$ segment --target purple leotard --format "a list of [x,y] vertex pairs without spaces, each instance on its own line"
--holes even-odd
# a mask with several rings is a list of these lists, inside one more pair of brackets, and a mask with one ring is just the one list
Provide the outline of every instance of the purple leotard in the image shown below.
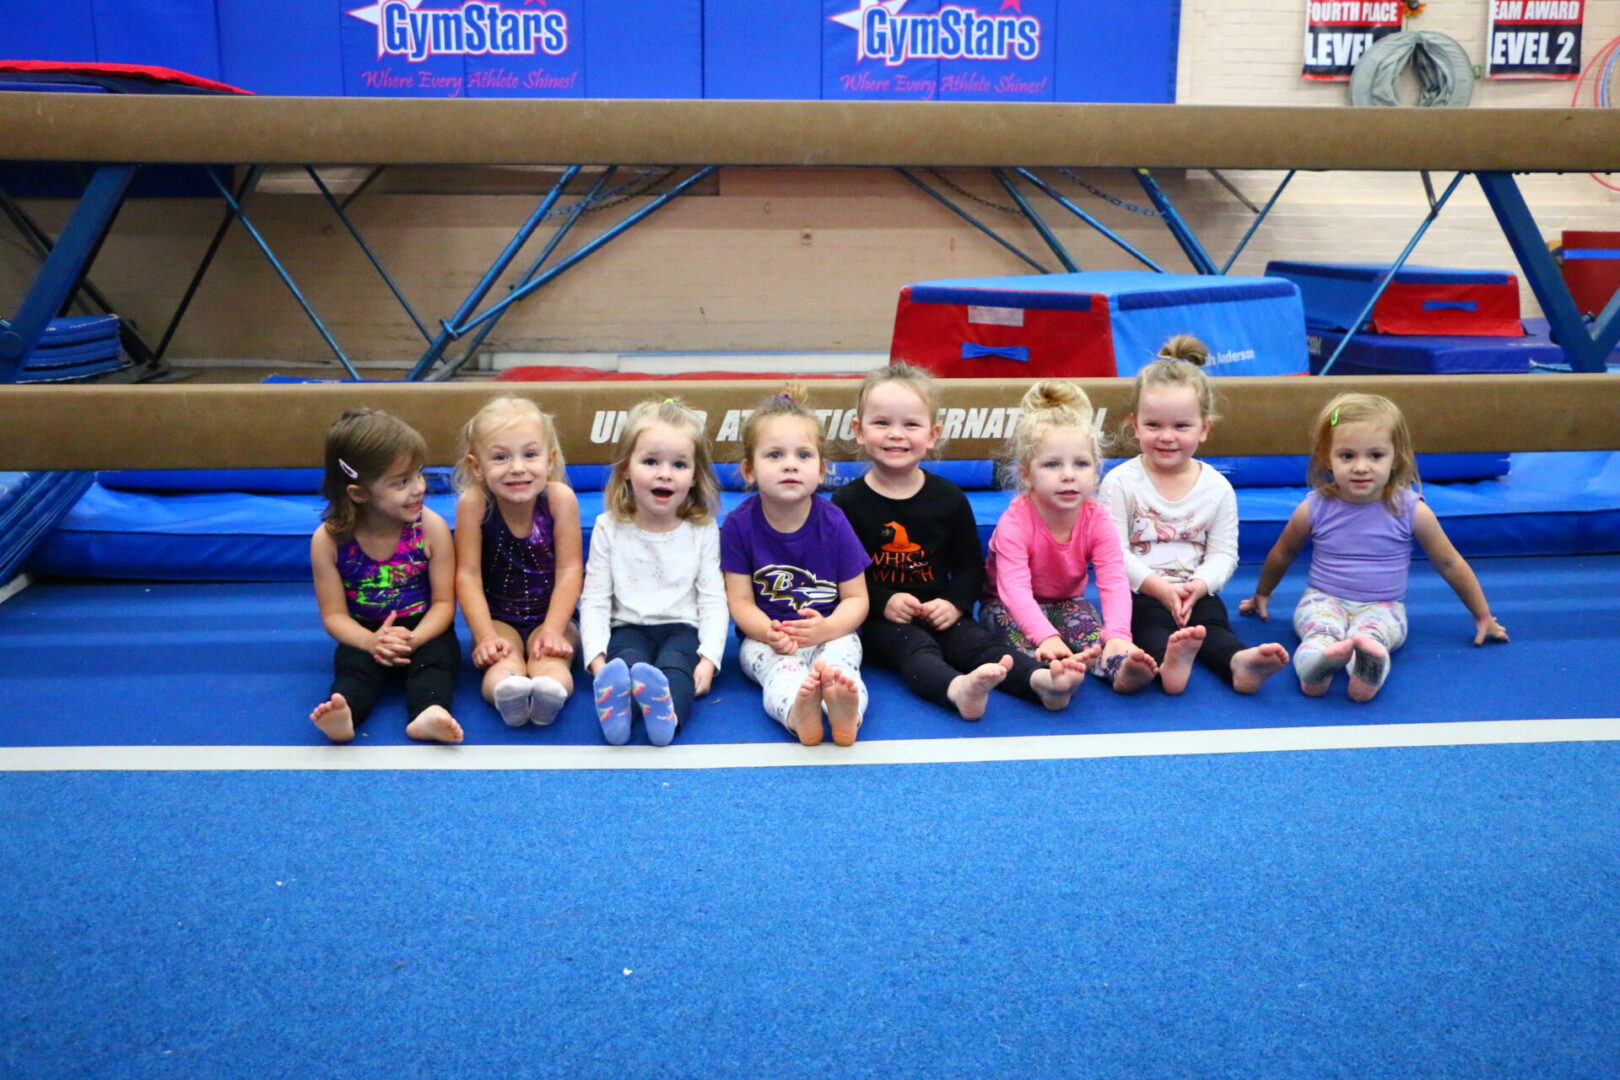
[[543,493],[536,503],[533,526],[527,539],[514,537],[496,505],[492,501],[483,517],[481,565],[484,591],[492,619],[511,625],[524,640],[547,617],[555,581],[556,560],[554,527],[546,497]]
[[391,611],[399,619],[420,615],[428,609],[431,598],[428,559],[422,522],[418,521],[402,526],[398,544],[388,560],[380,562],[370,558],[353,537],[339,547],[336,561],[351,618],[379,624]]

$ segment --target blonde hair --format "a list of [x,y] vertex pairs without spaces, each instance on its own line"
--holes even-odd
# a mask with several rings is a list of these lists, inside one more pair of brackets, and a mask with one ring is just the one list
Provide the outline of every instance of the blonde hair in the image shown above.
[[462,492],[480,484],[468,460],[476,451],[481,442],[495,432],[524,421],[536,424],[552,454],[547,479],[567,483],[566,464],[552,417],[541,410],[535,402],[527,398],[507,394],[492,398],[462,428],[459,439],[457,460],[453,475],[453,483],[457,492]]
[[1405,418],[1396,404],[1385,396],[1363,393],[1344,393],[1334,398],[1323,407],[1314,422],[1313,445],[1309,460],[1308,475],[1310,486],[1322,496],[1339,499],[1344,497],[1332,476],[1331,459],[1334,432],[1338,427],[1355,423],[1365,423],[1384,426],[1391,440],[1393,459],[1390,476],[1381,499],[1389,513],[1398,514],[1401,508],[1401,493],[1419,484],[1415,454]]
[[[1146,390],[1163,386],[1184,386],[1192,388],[1198,400],[1201,418],[1212,423],[1219,418],[1215,411],[1215,396],[1212,381],[1202,370],[1209,357],[1208,347],[1197,337],[1183,334],[1171,337],[1161,347],[1158,357],[1139,371],[1134,380],[1128,415],[1134,417],[1138,412],[1142,395]],[[1127,434],[1134,435],[1129,423],[1126,428]]]
[[715,476],[709,442],[700,416],[678,399],[666,398],[661,401],[644,401],[630,410],[618,443],[604,498],[605,509],[617,520],[628,523],[634,519],[635,504],[628,473],[629,464],[640,436],[656,424],[664,424],[687,435],[693,443],[692,465],[693,473],[692,486],[677,511],[677,518],[702,525],[712,519],[718,505],[718,484]]
[[1081,431],[1088,437],[1097,470],[1101,474],[1103,445],[1093,422],[1094,411],[1089,398],[1081,387],[1069,380],[1047,379],[1035,383],[1025,394],[1020,403],[1021,412],[1008,439],[1007,451],[1018,478],[1017,486],[1023,487],[1023,470],[1029,465],[1042,438],[1051,430],[1072,428]]
[[[938,428],[939,396],[938,385],[930,373],[904,362],[894,362],[887,366],[876,368],[867,372],[860,385],[854,414],[857,427],[862,422],[866,403],[871,393],[879,386],[892,383],[900,385],[915,395],[925,407],[931,429]],[[936,454],[942,449],[943,439],[939,439],[930,454]]]
[[321,491],[327,503],[321,519],[333,537],[343,538],[353,533],[360,511],[348,490],[351,485],[366,487],[380,479],[395,463],[404,458],[411,469],[420,469],[427,460],[427,443],[420,433],[396,417],[380,410],[363,407],[346,411],[331,425],[326,436]]
[[827,466],[827,445],[820,421],[807,407],[808,395],[802,384],[789,382],[783,392],[765,399],[755,407],[741,427],[742,465],[751,471],[753,456],[757,445],[759,430],[767,420],[782,417],[800,418],[810,422],[824,473]]

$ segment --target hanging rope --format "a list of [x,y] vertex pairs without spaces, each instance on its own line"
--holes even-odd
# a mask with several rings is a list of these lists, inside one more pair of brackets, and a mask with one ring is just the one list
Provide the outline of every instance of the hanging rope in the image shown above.
[[1401,74],[1410,63],[1415,68],[1421,87],[1418,106],[1466,106],[1471,98],[1474,80],[1472,63],[1463,47],[1452,37],[1433,31],[1405,31],[1387,35],[1368,48],[1354,67],[1350,83],[1351,104],[1357,106],[1400,106],[1396,84]]

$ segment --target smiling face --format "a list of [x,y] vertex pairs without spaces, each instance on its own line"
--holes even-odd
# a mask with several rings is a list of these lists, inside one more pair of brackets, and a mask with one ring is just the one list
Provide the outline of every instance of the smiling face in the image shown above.
[[630,486],[635,509],[636,524],[651,531],[666,531],[677,524],[679,511],[691,490],[694,480],[695,446],[691,435],[666,423],[652,423],[639,435],[626,464],[625,476]]
[[1329,465],[1341,498],[1350,503],[1370,503],[1380,500],[1390,479],[1395,460],[1393,440],[1385,425],[1369,422],[1352,422],[1338,425],[1333,431]]
[[1162,384],[1143,389],[1133,421],[1135,434],[1141,448],[1144,462],[1151,471],[1163,474],[1178,474],[1190,466],[1200,445],[1207,439],[1211,426],[1210,420],[1202,414],[1197,391],[1189,384]]
[[1025,488],[1034,500],[1048,508],[1065,514],[1077,511],[1081,503],[1096,491],[1099,465],[1095,452],[1095,439],[1090,429],[1070,426],[1053,426],[1040,437],[1029,460],[1021,465],[1020,470]]
[[744,465],[745,478],[756,486],[762,500],[783,508],[811,498],[824,477],[825,464],[820,454],[815,419],[807,417],[785,415],[768,418],[759,424],[753,453]]
[[497,500],[514,505],[530,504],[538,499],[548,482],[554,454],[539,426],[530,421],[521,420],[489,433],[478,442],[469,456],[469,464],[473,473]]
[[936,445],[939,431],[927,403],[902,381],[890,381],[875,385],[867,395],[856,428],[857,441],[876,469],[896,477],[910,474]]
[[351,497],[364,508],[365,514],[373,520],[406,524],[416,521],[421,517],[426,489],[426,481],[420,465],[411,458],[403,456],[394,462],[382,476],[363,487],[356,485],[349,486]]

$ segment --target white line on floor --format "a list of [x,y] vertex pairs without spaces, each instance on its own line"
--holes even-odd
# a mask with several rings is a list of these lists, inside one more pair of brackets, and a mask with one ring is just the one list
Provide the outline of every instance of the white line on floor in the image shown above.
[[1620,718],[1569,719],[1158,732],[1109,734],[868,741],[846,749],[827,744],[811,749],[789,743],[610,747],[580,746],[164,746],[40,747],[0,749],[0,772],[86,771],[431,770],[705,769],[800,766],[920,764],[1325,750],[1620,740]]

